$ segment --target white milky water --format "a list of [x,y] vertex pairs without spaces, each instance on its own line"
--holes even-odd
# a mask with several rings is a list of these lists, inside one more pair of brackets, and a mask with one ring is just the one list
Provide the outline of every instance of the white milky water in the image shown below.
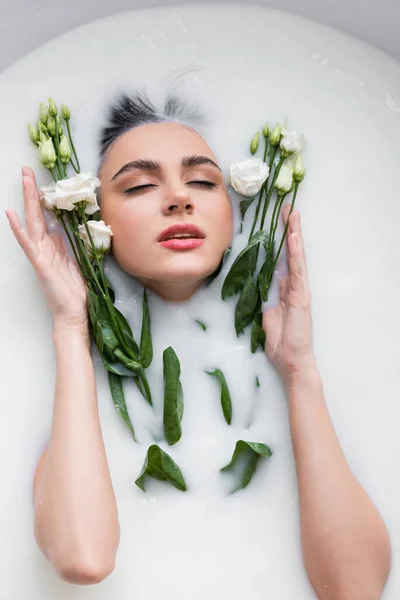
[[[316,351],[329,409],[350,465],[383,514],[393,537],[393,571],[383,598],[393,600],[399,597],[400,500],[399,437],[400,289],[399,197],[400,65],[387,56],[334,30],[285,14],[258,8],[218,8],[210,6],[129,12],[95,22],[51,41],[4,72],[0,78],[0,145],[1,204],[22,211],[20,168],[25,163],[35,168],[41,185],[48,180],[26,135],[25,122],[34,121],[39,102],[50,96],[71,106],[76,141],[84,171],[97,167],[97,135],[108,103],[119,91],[145,88],[159,98],[168,90],[182,91],[203,106],[209,120],[205,133],[224,167],[247,156],[248,140],[260,124],[286,119],[308,137],[305,159],[308,174],[299,194],[313,300]],[[262,353],[251,356],[247,337],[235,338],[231,306],[219,300],[221,278],[184,305],[167,305],[152,294],[150,300],[156,357],[149,371],[156,402],[153,412],[130,384],[127,389],[127,401],[140,444],[135,445],[112,404],[104,371],[95,354],[101,422],[118,503],[122,534],[115,573],[99,586],[82,588],[62,583],[36,548],[32,530],[32,480],[37,459],[48,440],[54,389],[55,365],[51,339],[51,321],[34,275],[1,217],[1,333],[2,403],[0,424],[1,496],[1,600],[137,599],[284,600],[308,600],[315,597],[304,570],[300,552],[296,481],[284,394],[278,378]],[[172,344],[181,360],[185,407],[182,442],[168,450],[181,467],[191,491],[184,494],[163,483],[149,481],[146,495],[134,485],[150,443],[161,437],[162,349]],[[247,490],[229,496],[218,469],[229,461],[237,439],[268,443],[275,453],[270,461],[262,463]],[[118,303],[137,331],[141,301],[138,286],[110,263],[110,276],[116,287]],[[211,366],[224,370],[234,404],[233,425],[228,428],[221,415],[217,382],[203,372]],[[209,327],[204,333],[193,319],[201,319]],[[234,252],[242,247],[243,238],[236,238]],[[255,374],[262,386],[254,391]]]

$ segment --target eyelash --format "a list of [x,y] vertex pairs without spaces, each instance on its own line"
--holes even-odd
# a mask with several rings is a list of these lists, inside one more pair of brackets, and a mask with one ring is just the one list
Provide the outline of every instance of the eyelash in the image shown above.
[[[157,186],[154,184],[145,184],[138,186],[129,188],[123,192],[126,195],[133,194],[143,190],[152,188]],[[195,180],[187,183],[186,185],[192,184],[197,185],[201,187],[212,189],[216,187],[216,184],[212,182],[204,180]]]

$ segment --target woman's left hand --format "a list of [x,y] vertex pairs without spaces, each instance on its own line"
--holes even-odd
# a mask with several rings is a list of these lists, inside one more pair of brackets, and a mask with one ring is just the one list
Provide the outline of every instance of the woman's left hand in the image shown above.
[[266,334],[266,341],[265,350],[268,357],[275,366],[286,384],[291,376],[305,369],[315,368],[315,363],[312,340],[311,300],[308,282],[301,226],[300,215],[298,211],[294,211],[289,215],[290,208],[288,204],[282,211],[284,225],[289,217],[289,226],[287,234],[288,270],[289,274],[280,280],[280,300],[279,305],[263,314],[263,328]]

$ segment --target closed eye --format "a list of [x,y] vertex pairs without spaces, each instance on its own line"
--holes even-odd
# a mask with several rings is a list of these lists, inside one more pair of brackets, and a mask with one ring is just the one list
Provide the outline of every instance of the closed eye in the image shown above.
[[216,186],[217,185],[213,182],[212,182],[205,180],[193,180],[195,181],[190,181],[185,185],[193,185],[201,187],[211,188],[215,188]]
[[133,187],[126,189],[123,193],[124,195],[128,195],[132,194],[149,189],[153,187],[158,187],[154,184],[145,184],[141,185]]

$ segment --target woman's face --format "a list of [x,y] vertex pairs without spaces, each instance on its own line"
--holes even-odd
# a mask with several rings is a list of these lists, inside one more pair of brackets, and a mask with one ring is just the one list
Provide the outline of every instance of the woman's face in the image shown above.
[[113,230],[113,253],[117,261],[126,272],[140,280],[165,298],[173,300],[183,300],[190,296],[218,266],[232,238],[232,216],[230,203],[221,171],[211,150],[201,135],[180,124],[164,123],[143,125],[129,131],[118,139],[110,149],[100,170],[99,177],[101,181],[101,217]]

